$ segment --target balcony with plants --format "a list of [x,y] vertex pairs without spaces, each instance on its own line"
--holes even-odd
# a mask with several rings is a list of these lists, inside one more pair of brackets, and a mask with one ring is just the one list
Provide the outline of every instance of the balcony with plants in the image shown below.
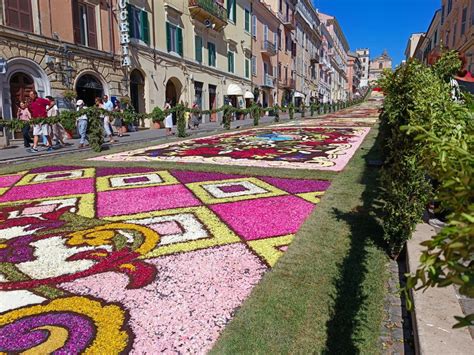
[[219,31],[225,27],[228,23],[227,12],[226,8],[219,2],[215,0],[188,0],[189,8],[190,13],[193,18],[204,23],[217,31]]

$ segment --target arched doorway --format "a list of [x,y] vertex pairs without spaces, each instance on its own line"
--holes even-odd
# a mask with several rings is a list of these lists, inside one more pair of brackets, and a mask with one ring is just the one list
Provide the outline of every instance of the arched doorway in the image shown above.
[[[170,102],[172,107],[174,107],[179,101],[181,93],[182,87],[182,85],[177,78],[170,78],[167,83],[166,86],[166,96],[165,100]],[[175,126],[176,122],[176,117],[174,113],[173,115],[173,123]]]
[[76,86],[77,98],[82,99],[85,103],[85,105],[89,107],[95,105],[95,97],[102,97],[104,92],[103,87],[100,81],[94,76],[89,74],[85,74],[80,77],[77,81]]
[[17,117],[17,113],[19,106],[20,102],[24,100],[27,101],[29,98],[29,93],[33,90],[35,90],[34,80],[31,76],[25,73],[21,72],[17,72],[11,76],[10,81],[10,94],[12,109],[12,113],[13,117]]
[[130,96],[132,105],[137,113],[145,113],[145,101],[144,96],[145,84],[145,80],[141,72],[135,69],[131,72],[130,77]]

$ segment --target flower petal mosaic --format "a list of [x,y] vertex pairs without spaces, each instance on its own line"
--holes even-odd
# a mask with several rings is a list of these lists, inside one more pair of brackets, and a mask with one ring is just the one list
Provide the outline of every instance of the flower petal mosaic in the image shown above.
[[275,167],[295,169],[326,170],[339,171],[343,169],[370,130],[365,127],[308,127],[294,123],[292,127],[288,126],[254,129],[233,133],[229,133],[159,145],[131,151],[108,155],[90,159],[100,161],[154,161],[181,162],[264,167]]
[[323,181],[156,169],[140,167],[121,168],[58,166],[46,167],[0,176],[0,353],[81,353],[102,354],[126,352],[139,353],[153,352],[200,353],[209,350],[233,315],[268,269],[274,266],[294,239],[297,232],[329,187],[329,182]]

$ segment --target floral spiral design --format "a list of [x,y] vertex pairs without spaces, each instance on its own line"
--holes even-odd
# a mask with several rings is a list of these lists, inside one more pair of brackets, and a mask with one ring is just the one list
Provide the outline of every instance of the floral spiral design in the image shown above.
[[125,319],[124,312],[116,305],[102,305],[101,302],[82,297],[69,297],[54,300],[44,305],[36,305],[14,310],[0,316],[0,351],[7,353],[25,352],[66,354],[77,353],[117,353],[126,348],[129,336],[122,329]]

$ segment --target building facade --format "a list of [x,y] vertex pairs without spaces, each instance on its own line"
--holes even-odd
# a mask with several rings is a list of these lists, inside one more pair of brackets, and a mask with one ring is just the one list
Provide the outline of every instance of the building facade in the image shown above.
[[465,64],[464,69],[474,73],[474,0],[442,0],[441,13],[441,19],[440,40],[443,46],[448,47],[446,48],[457,50],[465,60]]
[[329,56],[331,61],[333,74],[331,88],[331,101],[335,102],[340,101],[344,101],[348,99],[348,94],[347,89],[348,85],[347,74],[347,53],[349,50],[349,45],[345,36],[336,18],[327,14],[319,13],[320,21],[326,25],[326,26],[332,39],[333,47],[329,49]]
[[318,99],[319,55],[319,49],[321,45],[320,25],[320,21],[317,13],[311,2],[307,0],[298,0],[296,7],[296,57],[295,61],[296,75],[296,89],[294,95],[295,104],[298,105],[303,102],[307,105],[312,101]]
[[370,59],[370,49],[368,48],[361,48],[363,49],[358,49],[355,51],[359,58],[362,66],[362,73],[361,77],[360,86],[361,88],[368,87],[369,81],[368,82],[369,77]]
[[349,99],[357,98],[360,94],[360,86],[362,75],[362,64],[358,55],[354,52],[348,52],[347,74],[348,86],[347,88]]
[[128,73],[121,65],[119,51],[120,46],[118,34],[117,5],[117,0],[101,1],[69,0],[34,1],[2,0],[0,11],[0,57],[6,60],[6,72],[0,75],[0,86],[1,114],[4,118],[9,119],[16,116],[20,101],[27,100],[30,91],[35,90],[43,97],[49,95],[56,97],[60,108],[65,107],[64,92],[75,90],[78,97],[84,100],[89,105],[93,105],[95,97],[105,94],[112,96],[128,95]]
[[425,33],[415,33],[411,34],[408,40],[406,48],[404,53],[405,53],[406,60],[407,60],[414,57],[419,42],[423,40]]
[[441,38],[440,34],[441,26],[441,8],[435,12],[428,29],[423,38],[418,45],[414,57],[426,64],[431,64],[433,56],[440,51],[441,43]]
[[384,70],[389,69],[387,70],[392,70],[392,60],[390,56],[388,55],[387,51],[384,51],[381,55],[375,58],[370,62],[369,77],[369,84],[374,84],[381,76]]

